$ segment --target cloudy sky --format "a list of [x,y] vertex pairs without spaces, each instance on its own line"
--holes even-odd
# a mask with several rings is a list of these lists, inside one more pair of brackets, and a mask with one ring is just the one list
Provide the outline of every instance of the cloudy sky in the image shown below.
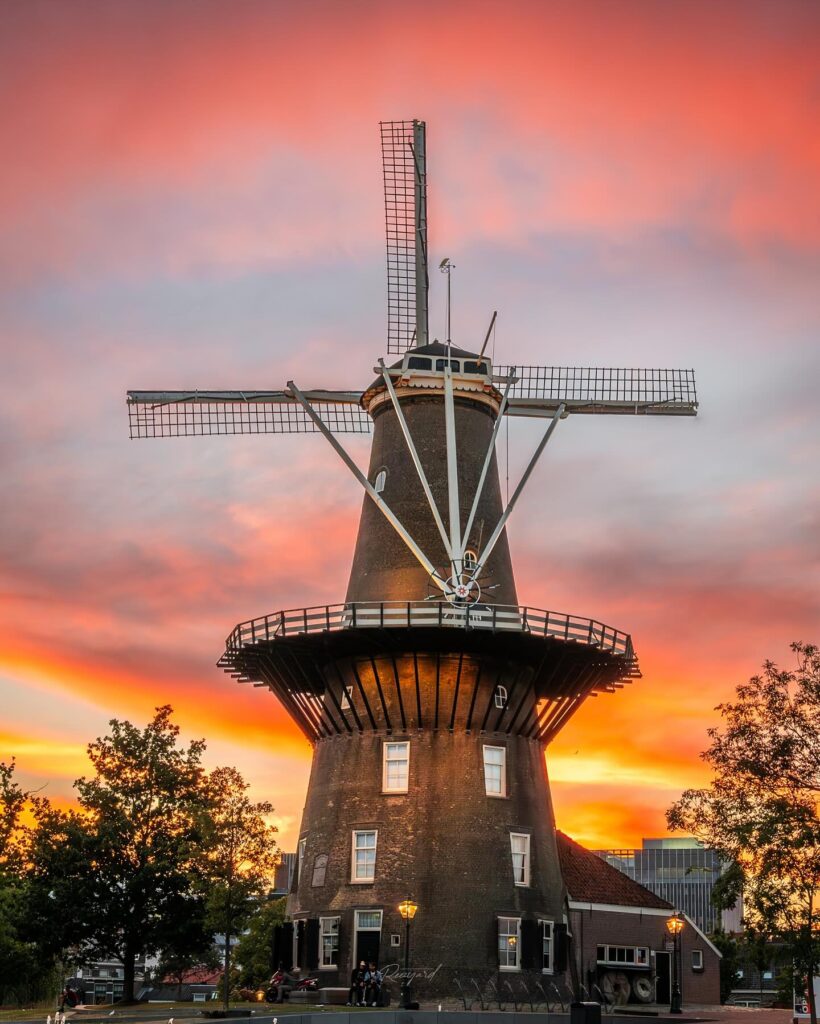
[[[510,525],[522,603],[595,617],[633,634],[645,677],[619,694],[589,702],[549,751],[558,825],[589,845],[630,845],[663,831],[663,811],[682,788],[705,780],[698,757],[717,704],[768,657],[789,666],[791,640],[820,640],[820,289],[820,64],[820,8],[815,2],[568,2],[302,2],[28,0],[3,4],[0,16],[0,322],[0,459],[4,494],[0,510],[0,760],[16,754],[24,780],[63,802],[86,765],[84,747],[115,716],[145,723],[157,704],[170,702],[186,738],[206,737],[209,763],[235,763],[277,808],[285,848],[294,848],[311,752],[270,694],[237,685],[214,666],[235,622],[278,609],[342,600],[360,503],[356,484],[318,436],[128,441],[126,388],[277,388],[290,378],[307,387],[364,387],[386,343],[385,284],[379,121],[417,117],[428,121],[431,259],[455,262],[453,332],[457,345],[480,342],[492,308],[498,310],[498,362],[696,368],[702,408],[697,420],[580,417],[561,424]],[[513,482],[537,439],[537,426],[518,421],[509,427],[509,471]],[[443,280],[432,280],[432,328],[443,330]],[[365,461],[366,441],[351,447]]]

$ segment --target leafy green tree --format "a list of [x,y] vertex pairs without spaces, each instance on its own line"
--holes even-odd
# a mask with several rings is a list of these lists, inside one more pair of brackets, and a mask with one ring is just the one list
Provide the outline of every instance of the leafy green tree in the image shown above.
[[286,897],[276,899],[263,901],[248,922],[247,929],[242,935],[235,948],[234,955],[239,971],[239,984],[244,987],[258,987],[267,983],[277,966],[273,961],[274,935],[275,929],[285,922]]
[[[38,881],[39,913],[61,921],[70,939],[82,947],[89,958],[114,958],[124,965],[124,1001],[133,1001],[135,960],[141,954],[170,948],[181,933],[176,923],[183,918],[205,917],[201,912],[202,896],[192,890],[191,875],[198,860],[209,803],[208,779],[201,765],[204,741],[195,741],[182,749],[177,743],[179,728],[171,722],[172,708],[162,706],[143,730],[126,721],[111,720],[111,733],[90,743],[87,751],[96,774],[76,780],[80,812],[65,814],[41,803],[32,853],[32,868]],[[44,901],[43,892],[53,901],[50,909]]]
[[[820,652],[816,646],[797,643],[791,646],[798,659],[795,671],[782,671],[773,662],[765,662],[763,673],[736,687],[736,700],[717,706],[723,720],[722,728],[709,729],[710,747],[701,755],[714,771],[710,788],[685,791],[666,815],[671,828],[691,832],[736,866],[736,885],[743,895],[746,922],[759,931],[782,941],[799,974],[812,978],[820,959],[818,891],[820,884],[820,819],[817,800],[820,793]],[[812,1024],[818,1024],[812,983],[808,987]]]
[[739,979],[738,973],[740,960],[739,944],[736,938],[719,928],[711,936],[712,941],[722,956],[720,963],[720,998],[721,1004],[725,1004]]
[[274,811],[270,802],[252,802],[247,795],[248,785],[236,768],[216,768],[209,776],[210,811],[204,842],[204,871],[208,895],[209,918],[214,931],[224,935],[224,956],[225,978],[223,985],[223,1005],[228,1008],[231,987],[229,983],[232,938],[240,933],[251,918],[260,899],[270,890],[279,856],[275,839],[276,827],[267,823],[266,818]]
[[0,762],[0,1003],[17,1003],[46,997],[55,986],[55,958],[36,944],[30,924],[31,881],[27,876],[31,832],[23,820],[25,810],[35,798],[31,792],[23,789],[15,779],[16,764],[13,759],[10,763]]

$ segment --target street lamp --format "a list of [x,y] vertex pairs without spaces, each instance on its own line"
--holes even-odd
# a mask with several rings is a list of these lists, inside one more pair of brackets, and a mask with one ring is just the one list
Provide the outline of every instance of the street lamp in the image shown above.
[[666,922],[667,929],[673,937],[672,985],[670,1001],[670,1014],[680,1014],[682,1010],[682,998],[680,984],[680,936],[685,924],[684,916],[677,910]]
[[400,999],[399,1008],[404,1009],[410,1009],[409,951],[410,947],[410,924],[418,909],[418,905],[409,897],[399,904],[398,909],[405,922],[405,960]]

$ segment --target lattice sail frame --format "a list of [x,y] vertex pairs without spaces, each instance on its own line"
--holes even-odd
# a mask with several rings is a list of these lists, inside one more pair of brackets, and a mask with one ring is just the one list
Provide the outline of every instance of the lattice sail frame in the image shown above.
[[423,121],[380,121],[384,184],[388,298],[388,353],[400,354],[417,345],[427,344],[427,304],[428,279],[427,260],[426,167],[426,129]]
[[[571,414],[675,415],[697,415],[697,395],[693,370],[577,367],[524,366],[514,368],[515,383],[511,386],[505,414],[515,416],[550,416],[562,403]],[[215,435],[316,433],[320,428],[287,391],[128,391],[130,438]],[[317,412],[333,434],[362,434],[371,432],[372,421],[361,405],[362,392],[316,391],[305,392]],[[495,381],[506,380],[513,367],[495,367]]]
[[[131,392],[128,396],[130,438],[141,438],[213,435],[313,433],[320,430],[300,405],[284,392]],[[358,403],[361,395],[351,392],[344,400],[328,398],[329,393],[310,392],[314,407],[333,433],[370,433],[371,419]]]

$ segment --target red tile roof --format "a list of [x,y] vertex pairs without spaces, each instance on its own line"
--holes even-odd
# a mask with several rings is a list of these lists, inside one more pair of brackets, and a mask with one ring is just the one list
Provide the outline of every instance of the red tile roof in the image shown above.
[[672,911],[672,905],[580,845],[560,831],[556,831],[557,845],[563,878],[571,899],[579,902],[662,909]]

